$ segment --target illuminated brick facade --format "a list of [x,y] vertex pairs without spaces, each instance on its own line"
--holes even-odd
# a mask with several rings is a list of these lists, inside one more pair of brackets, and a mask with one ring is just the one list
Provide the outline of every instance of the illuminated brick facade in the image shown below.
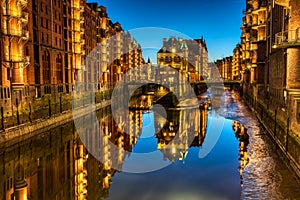
[[167,40],[166,37],[163,41],[163,46],[157,54],[158,64],[164,66],[170,66],[175,69],[182,73],[184,77],[186,77],[188,81],[193,82],[197,81],[202,80],[208,76],[208,53],[206,44],[202,37],[202,39],[189,40],[185,40],[181,38],[176,39],[175,37],[172,37]]
[[[36,99],[43,97],[48,94],[52,96],[71,93],[75,83],[82,83],[86,90],[93,88],[97,90],[106,90],[110,88],[119,80],[124,71],[144,63],[140,46],[131,37],[129,33],[125,33],[119,23],[114,23],[109,19],[105,7],[96,5],[98,3],[88,3],[84,0],[54,0],[50,1],[44,0],[39,1],[35,0],[16,0],[10,1],[6,0],[2,0],[0,5],[1,25],[1,48],[1,89],[0,104],[6,109],[11,108],[14,110],[19,103],[23,105]],[[92,60],[85,59],[91,52],[96,59]],[[116,42],[105,42],[111,37],[115,38]],[[99,51],[91,51],[96,47],[101,47]],[[103,71],[103,75],[98,72]]]
[[246,69],[243,75],[243,90],[245,97],[250,104],[259,111],[264,108],[277,120],[281,121],[282,124],[295,133],[299,135],[300,109],[300,103],[299,99],[300,91],[300,72],[299,68],[300,64],[300,0],[277,0],[273,1],[261,0],[255,0],[253,1],[247,0],[246,5],[245,16],[243,20],[241,40],[242,52],[242,66]]
[[233,57],[231,56],[227,57],[226,57],[222,59],[216,61],[215,64],[219,71],[220,75],[220,77],[224,80],[232,80],[233,75],[232,70],[233,72]]
[[243,68],[242,63],[242,49],[240,44],[238,44],[234,50],[233,52],[232,65],[232,75],[231,80],[241,80],[243,72],[244,72],[245,68]]

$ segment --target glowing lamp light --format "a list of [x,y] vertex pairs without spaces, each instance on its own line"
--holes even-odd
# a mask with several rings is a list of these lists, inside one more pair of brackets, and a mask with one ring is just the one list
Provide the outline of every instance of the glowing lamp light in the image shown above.
[[172,147],[171,152],[172,150],[172,154],[176,154],[176,148],[174,147]]

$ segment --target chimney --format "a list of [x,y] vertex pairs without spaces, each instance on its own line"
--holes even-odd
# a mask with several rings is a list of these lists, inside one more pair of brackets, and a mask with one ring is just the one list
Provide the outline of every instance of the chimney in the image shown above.
[[167,38],[163,38],[163,45],[165,45],[167,41]]

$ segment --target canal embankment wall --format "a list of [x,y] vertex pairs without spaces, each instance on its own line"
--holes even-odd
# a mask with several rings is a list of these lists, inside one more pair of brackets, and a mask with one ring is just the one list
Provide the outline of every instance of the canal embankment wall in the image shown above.
[[274,113],[269,110],[266,105],[259,101],[254,101],[249,98],[244,98],[245,102],[251,109],[255,114],[258,120],[261,124],[268,134],[276,144],[280,151],[283,155],[283,159],[288,166],[295,172],[298,177],[300,177],[300,139],[293,129],[290,127],[288,118],[287,121],[283,123],[283,118],[276,112]]
[[66,111],[58,114],[53,115],[47,118],[43,118],[30,122],[25,123],[20,125],[8,128],[0,132],[0,144],[11,145],[15,144],[22,141],[46,131],[53,129],[53,128],[67,123],[73,120],[84,116],[90,113],[91,110],[96,111],[103,109],[111,105],[111,100],[106,100],[92,105],[88,105],[71,110]]

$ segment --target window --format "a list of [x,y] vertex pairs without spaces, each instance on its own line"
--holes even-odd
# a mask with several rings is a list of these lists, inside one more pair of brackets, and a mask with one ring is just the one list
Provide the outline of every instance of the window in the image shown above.
[[43,66],[43,74],[44,84],[49,84],[50,82],[50,55],[48,51],[46,49],[43,54],[42,60]]
[[7,69],[7,80],[10,80],[10,69],[9,68],[5,68]]
[[62,83],[63,81],[63,77],[62,70],[63,72],[62,67],[62,58],[61,54],[58,54],[56,60],[56,71],[57,83]]

